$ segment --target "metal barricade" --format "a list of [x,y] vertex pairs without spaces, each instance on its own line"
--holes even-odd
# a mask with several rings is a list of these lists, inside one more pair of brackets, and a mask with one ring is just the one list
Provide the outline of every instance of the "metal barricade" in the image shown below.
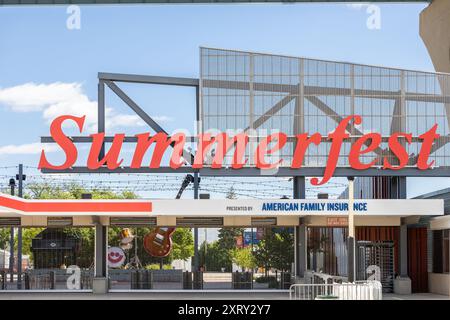
[[364,281],[366,282],[346,283],[335,283],[329,284],[325,283],[321,284],[295,284],[291,285],[289,294],[291,300],[382,300],[382,284],[378,281]]
[[51,290],[55,289],[55,273],[51,271],[50,272],[42,273],[32,272],[34,273],[28,272],[27,271],[24,275],[25,285],[25,289],[30,290]]

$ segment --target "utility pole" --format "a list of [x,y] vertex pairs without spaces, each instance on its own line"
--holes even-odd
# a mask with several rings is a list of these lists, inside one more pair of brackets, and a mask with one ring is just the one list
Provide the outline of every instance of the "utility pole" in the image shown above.
[[[14,254],[14,241],[15,243],[14,227],[10,227],[10,251],[9,264],[10,282],[14,281]],[[15,188],[16,184],[14,178],[10,178],[9,183],[11,196],[15,196]]]
[[[22,228],[21,224],[18,228],[18,256],[17,261],[18,265],[17,269],[18,275],[17,289],[22,289]],[[26,177],[23,173],[23,164],[19,164],[19,172],[16,176],[16,180],[18,180],[18,195],[21,199],[23,196],[23,182],[26,178]]]

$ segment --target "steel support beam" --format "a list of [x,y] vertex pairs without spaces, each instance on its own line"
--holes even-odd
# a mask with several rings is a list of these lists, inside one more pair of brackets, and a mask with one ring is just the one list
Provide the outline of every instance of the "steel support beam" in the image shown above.
[[[304,92],[305,96],[352,96],[352,90],[355,96],[362,96],[377,99],[395,99],[400,96],[400,92],[381,90],[362,89],[340,88],[313,86],[304,85]],[[253,84],[254,90],[267,92],[293,94],[296,95],[299,93],[298,85],[294,84],[279,84],[255,82]],[[218,80],[205,80],[201,81],[204,88],[224,88],[248,91],[249,89],[249,83],[244,81]],[[420,94],[419,96],[416,92],[405,92],[405,101],[429,102],[444,103],[450,103],[450,96],[448,95]]]
[[122,90],[112,81],[105,81],[105,84],[124,102],[144,121],[156,132],[162,132],[168,135],[168,133],[154,120],[135,102]]
[[[294,240],[294,256],[295,276],[299,278],[304,277],[304,274],[307,269],[307,259],[306,261],[307,253],[307,233],[306,226],[302,218],[300,218],[299,225],[295,227]],[[293,177],[293,199],[305,199],[306,195],[305,178],[303,177]]]
[[[105,85],[104,81],[99,81],[98,86],[98,107],[97,132],[100,133],[105,133],[105,124],[106,120],[105,111]],[[105,155],[105,145],[103,144],[99,154],[99,159],[103,159]]]
[[108,275],[107,270],[107,227],[97,223],[95,227],[95,272],[94,276],[97,278],[107,278]]
[[99,79],[105,81],[113,81],[120,82],[139,83],[161,85],[185,86],[192,87],[199,87],[199,79],[195,78],[168,77],[164,76],[138,75],[129,74],[109,73],[99,73],[98,76]]
[[[136,103],[123,91],[112,81],[105,81],[106,85],[124,102],[145,122],[156,132],[161,132],[167,135],[169,134],[154,120]],[[183,149],[183,157],[187,162],[192,164],[194,160],[194,156],[189,152]],[[170,145],[174,145],[173,143]]]

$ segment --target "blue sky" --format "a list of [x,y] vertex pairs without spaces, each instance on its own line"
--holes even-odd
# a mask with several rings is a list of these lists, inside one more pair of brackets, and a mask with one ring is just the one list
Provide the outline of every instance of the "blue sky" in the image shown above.
[[[66,26],[67,15],[65,6],[32,7],[0,7],[0,167],[15,165],[20,162],[30,166],[37,166],[39,154],[39,136],[48,135],[48,123],[60,110],[95,109],[97,97],[97,71],[188,77],[198,77],[199,46],[207,46],[292,55],[432,71],[433,67],[424,45],[419,36],[419,14],[426,4],[401,4],[381,5],[381,29],[369,30],[365,24],[369,16],[365,6],[359,7],[337,4],[254,4],[250,5],[163,5],[81,6],[81,30],[69,30]],[[127,91],[170,131],[177,128],[194,129],[194,92],[189,89],[137,87]],[[134,125],[131,129],[125,124],[134,123],[129,111],[114,98],[106,101],[110,109],[111,132],[136,133],[147,129],[142,125]],[[410,196],[449,186],[450,179],[409,179],[408,190]],[[0,177],[8,169],[0,169]],[[96,124],[91,120],[90,127]]]

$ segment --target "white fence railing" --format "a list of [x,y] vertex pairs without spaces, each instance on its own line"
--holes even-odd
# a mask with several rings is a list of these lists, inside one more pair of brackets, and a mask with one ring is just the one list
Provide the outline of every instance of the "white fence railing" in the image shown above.
[[293,284],[290,288],[290,299],[293,300],[368,300],[382,300],[382,284],[378,281],[359,281],[354,283],[333,283],[329,284],[325,283],[321,284]]

